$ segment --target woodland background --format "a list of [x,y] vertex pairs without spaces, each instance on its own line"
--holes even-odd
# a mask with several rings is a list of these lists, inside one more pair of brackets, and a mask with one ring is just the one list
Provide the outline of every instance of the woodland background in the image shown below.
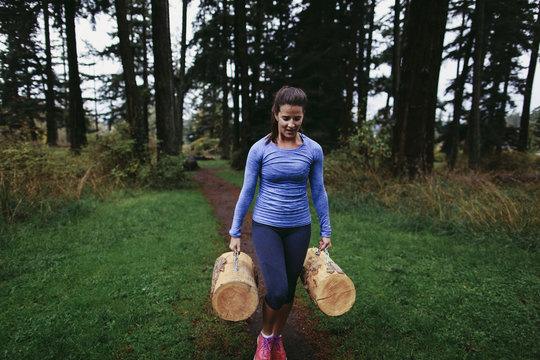
[[[0,359],[192,358],[197,359],[252,358],[246,323],[229,323],[216,318],[208,302],[213,260],[228,247],[218,231],[220,224],[192,176],[198,165],[241,187],[244,163],[251,144],[269,132],[272,95],[284,85],[303,87],[310,99],[303,131],[322,145],[325,153],[325,185],[328,193],[333,235],[332,257],[355,282],[358,303],[342,318],[324,318],[301,289],[297,291],[297,301],[307,306],[316,339],[327,339],[328,358],[527,359],[540,358],[540,153],[540,107],[531,108],[534,81],[540,40],[540,3],[532,0],[394,0],[388,14],[375,14],[380,1],[200,0],[193,24],[187,17],[188,0],[174,0],[182,15],[180,40],[170,42],[170,0],[0,0],[0,327]],[[102,50],[81,51],[76,40],[81,36],[77,20],[86,19],[99,27],[104,14],[115,25]],[[452,79],[441,97],[439,72],[445,61],[457,65]],[[120,64],[119,71],[91,71],[100,58]],[[366,110],[375,97],[385,99],[383,106],[373,113]],[[317,244],[316,220],[311,244]],[[192,25],[193,38],[185,36]]]

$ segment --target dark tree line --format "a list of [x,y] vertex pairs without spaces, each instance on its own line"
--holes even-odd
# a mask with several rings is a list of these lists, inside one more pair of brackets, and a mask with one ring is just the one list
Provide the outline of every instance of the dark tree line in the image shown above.
[[[124,71],[102,79],[101,99],[123,99],[121,108],[110,106],[110,124],[119,116],[129,124],[135,142],[134,153],[144,162],[148,156],[150,110],[154,107],[159,153],[174,155],[180,152],[182,140],[206,136],[219,138],[222,157],[233,155],[240,163],[252,143],[267,133],[273,94],[283,85],[299,86],[306,91],[310,100],[304,131],[327,149],[337,148],[359,125],[372,120],[367,118],[367,105],[371,95],[387,93],[387,105],[377,119],[379,128],[391,130],[392,164],[396,174],[413,177],[430,172],[434,162],[434,148],[440,141],[450,167],[455,166],[459,151],[466,152],[471,169],[479,169],[485,157],[497,157],[509,143],[526,152],[530,145],[530,103],[539,45],[539,4],[531,0],[395,0],[389,14],[376,14],[377,0],[333,0],[325,1],[201,0],[194,26],[196,31],[190,43],[186,43],[188,0],[176,0],[183,14],[169,14],[169,0],[2,0],[0,16],[2,31],[0,99],[2,116],[1,125],[35,134],[35,120],[47,122],[47,142],[52,145],[57,141],[56,128],[66,125],[72,148],[77,151],[86,144],[88,116],[84,110],[81,92],[80,55],[76,47],[76,17],[94,18],[99,12],[114,15],[117,25],[116,41],[100,55],[117,57]],[[436,108],[441,105],[437,95],[441,62],[450,60],[457,64],[455,78],[446,90],[453,95],[451,117],[443,125],[436,117]],[[187,134],[183,134],[185,97],[190,92],[196,95],[195,107],[199,109]],[[509,129],[506,124],[516,94],[524,99],[519,129]],[[171,46],[169,20],[171,16],[183,18],[180,46]],[[385,66],[391,70],[390,75],[373,77],[373,70]],[[53,29],[62,35],[62,46],[52,43],[50,33]],[[192,66],[187,66],[186,51],[189,46],[195,53]],[[63,62],[66,70],[63,76],[54,72],[55,63]],[[530,54],[530,62],[525,70],[519,61],[522,54]],[[175,55],[170,48],[178,48],[181,54]]]

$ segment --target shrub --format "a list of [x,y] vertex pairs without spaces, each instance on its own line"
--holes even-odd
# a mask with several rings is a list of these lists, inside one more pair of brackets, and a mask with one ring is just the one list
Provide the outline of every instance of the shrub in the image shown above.
[[220,139],[205,137],[197,139],[192,142],[188,144],[188,149],[190,154],[197,156],[211,157],[215,156],[218,152],[219,143]]
[[149,160],[142,163],[133,153],[133,141],[130,137],[128,125],[120,125],[117,130],[94,140],[90,140],[88,146],[78,155],[72,153],[68,148],[50,147],[42,143],[22,141],[15,137],[5,137],[0,140],[0,222],[11,223],[19,219],[24,219],[37,212],[49,213],[56,210],[61,204],[69,200],[77,200],[87,191],[102,197],[115,188],[128,185],[137,187],[142,186],[170,189],[183,187],[186,182],[182,156],[163,156],[159,162]]
[[184,168],[184,157],[180,155],[178,156],[162,155],[159,161],[148,169],[145,167],[142,168],[140,173],[141,179],[144,179],[143,172],[148,176],[148,180],[147,184],[154,188],[161,189],[177,189],[185,186],[186,178]]
[[[343,147],[328,155],[325,162],[325,182],[329,190],[349,196],[356,194],[372,199],[388,208],[418,220],[427,219],[452,232],[465,231],[470,233],[489,235],[495,231],[528,251],[540,248],[540,241],[535,235],[540,229],[540,186],[536,180],[520,183],[501,180],[512,176],[499,173],[474,173],[467,170],[457,170],[453,172],[442,171],[413,182],[402,182],[392,176],[385,162],[389,154],[389,149],[383,144],[376,143],[369,135],[366,139],[363,131],[358,131]],[[502,169],[520,174],[528,174],[538,172],[539,157],[529,154],[513,153],[502,153]]]

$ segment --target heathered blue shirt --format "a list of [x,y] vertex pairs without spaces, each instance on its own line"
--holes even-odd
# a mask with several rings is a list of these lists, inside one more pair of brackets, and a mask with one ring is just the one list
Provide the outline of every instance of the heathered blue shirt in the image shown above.
[[313,202],[319,218],[321,233],[321,237],[330,237],[331,231],[329,216],[327,195],[323,181],[323,151],[318,143],[304,135],[299,133],[303,141],[302,145],[295,149],[282,149],[272,142],[266,144],[267,136],[256,142],[249,151],[246,164],[243,186],[236,205],[233,221],[229,234],[233,237],[240,237],[242,223],[253,199],[258,179],[260,177],[259,192],[256,201],[252,217],[255,222],[276,227],[294,227],[303,226],[311,223],[307,191],[307,182],[309,178]]

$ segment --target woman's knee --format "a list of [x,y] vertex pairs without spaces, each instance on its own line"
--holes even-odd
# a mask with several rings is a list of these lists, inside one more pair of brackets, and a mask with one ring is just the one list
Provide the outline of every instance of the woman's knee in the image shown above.
[[281,289],[276,289],[273,291],[268,291],[266,296],[265,298],[267,303],[272,309],[277,310],[281,308],[281,306],[285,304],[290,302],[289,298],[290,296],[289,292],[287,288],[283,288]]

